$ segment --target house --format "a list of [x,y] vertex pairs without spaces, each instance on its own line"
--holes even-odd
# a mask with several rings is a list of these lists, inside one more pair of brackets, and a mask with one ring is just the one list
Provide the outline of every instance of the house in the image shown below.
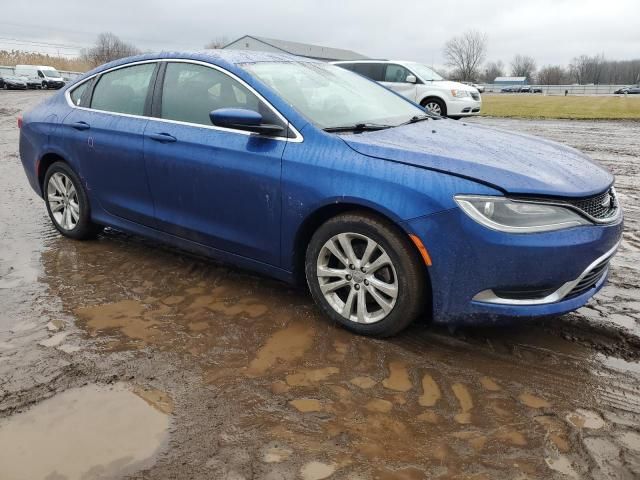
[[325,61],[352,60],[367,59],[367,57],[354,51],[303,43],[268,38],[249,35],[244,36],[231,42],[223,47],[223,49],[234,49],[286,53],[310,58]]

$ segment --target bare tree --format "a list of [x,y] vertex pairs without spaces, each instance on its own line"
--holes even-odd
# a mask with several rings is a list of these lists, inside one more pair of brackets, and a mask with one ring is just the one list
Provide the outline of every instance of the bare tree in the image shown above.
[[474,30],[470,30],[455,37],[446,42],[443,52],[448,65],[454,68],[454,76],[463,81],[471,81],[475,80],[479,73],[479,67],[486,57],[487,41],[486,34]]
[[498,77],[504,76],[504,65],[502,61],[498,61],[496,62],[491,62],[487,63],[481,75],[481,79],[486,83],[492,83]]
[[557,65],[553,66],[549,65],[541,68],[537,76],[537,82],[542,85],[558,85],[562,84],[566,81],[567,77],[565,70],[562,66]]
[[599,84],[607,77],[606,72],[612,68],[611,62],[606,62],[603,54],[594,56],[582,55],[574,58],[570,65],[570,69],[573,79],[579,84]]
[[87,49],[83,49],[80,57],[92,67],[96,66],[121,58],[134,55],[139,54],[140,50],[136,47],[123,41],[113,33],[109,32],[104,32],[99,34],[93,47]]
[[218,36],[207,43],[204,47],[206,49],[221,49],[230,42],[227,37],[225,36]]
[[535,74],[536,70],[536,63],[534,58],[530,56],[517,54],[514,58],[511,63],[511,72],[512,76],[522,77],[526,77],[527,81],[531,82]]

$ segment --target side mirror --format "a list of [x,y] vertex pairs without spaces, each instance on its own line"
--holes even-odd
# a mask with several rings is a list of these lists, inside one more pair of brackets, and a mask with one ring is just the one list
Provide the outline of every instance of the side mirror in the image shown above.
[[413,75],[411,74],[406,77],[406,81],[407,83],[411,83],[413,84],[417,83],[417,78]]
[[264,124],[262,114],[248,109],[226,108],[222,108],[210,112],[209,116],[213,125],[226,128],[230,128],[262,134],[274,136],[283,133],[284,129],[281,125]]

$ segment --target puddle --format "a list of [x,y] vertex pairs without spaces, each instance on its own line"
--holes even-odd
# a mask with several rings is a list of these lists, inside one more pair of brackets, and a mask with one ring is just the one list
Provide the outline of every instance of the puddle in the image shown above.
[[526,392],[518,396],[521,402],[528,407],[535,409],[549,408],[551,406],[549,402],[544,399],[527,392]]
[[299,323],[295,323],[277,332],[270,337],[262,348],[258,352],[254,360],[252,360],[249,366],[249,374],[261,374],[280,363],[284,363],[298,359],[303,356],[308,349],[312,346],[314,331],[311,327]]
[[158,408],[151,408],[145,400],[121,384],[107,387],[93,385],[68,390],[38,404],[26,411],[3,420],[0,424],[0,463],[3,479],[51,479],[82,480],[119,477],[150,466],[168,438],[169,417]]
[[314,461],[306,464],[302,467],[300,473],[303,480],[322,480],[330,477],[335,471],[335,466],[316,461]]
[[389,363],[390,376],[383,381],[383,386],[388,389],[396,391],[405,392],[409,391],[413,386],[409,377],[406,365],[401,362],[393,361]]

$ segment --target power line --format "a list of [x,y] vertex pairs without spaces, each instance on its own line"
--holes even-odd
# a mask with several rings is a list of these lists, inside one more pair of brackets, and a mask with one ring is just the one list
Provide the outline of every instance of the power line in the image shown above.
[[24,40],[19,39],[10,37],[0,37],[0,41],[3,43],[10,43],[29,44],[35,46],[41,46],[55,48],[60,48],[68,50],[71,49],[76,50],[80,50],[87,47],[83,46],[66,44],[62,44]]

